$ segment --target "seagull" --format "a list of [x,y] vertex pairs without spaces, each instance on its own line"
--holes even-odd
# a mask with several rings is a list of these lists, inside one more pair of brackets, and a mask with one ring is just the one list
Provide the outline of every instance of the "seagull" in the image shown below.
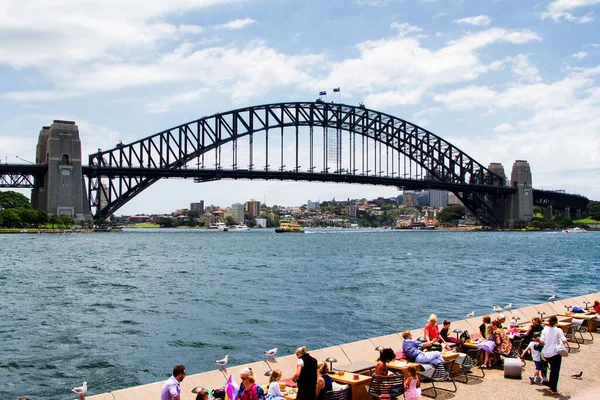
[[269,358],[270,359],[274,358],[274,355],[277,353],[278,349],[279,348],[274,348],[270,350],[267,350],[265,353]]
[[496,305],[492,305],[492,307],[495,312],[499,312],[502,311],[502,308]]
[[228,355],[226,355],[223,359],[219,360],[216,360],[215,363],[216,364],[221,366],[221,368],[224,368],[228,361]]
[[583,371],[580,371],[579,373],[572,375],[572,378],[578,379],[582,379],[582,377]]
[[80,387],[76,387],[72,388],[72,392],[77,393],[81,399],[83,395],[87,390],[87,382],[83,382],[82,386]]
[[511,309],[512,307],[512,303],[510,303],[503,308],[507,311]]
[[548,299],[550,301],[554,301],[556,299],[556,295],[555,294],[551,295]]
[[466,317],[473,317],[475,316],[475,312],[473,311],[471,312],[467,314],[466,313]]

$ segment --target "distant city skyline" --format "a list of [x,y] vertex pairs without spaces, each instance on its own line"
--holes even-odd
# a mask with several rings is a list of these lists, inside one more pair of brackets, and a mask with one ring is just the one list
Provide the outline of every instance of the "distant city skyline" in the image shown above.
[[[14,0],[7,0],[0,16],[0,36],[5,38],[0,56],[0,161],[34,160],[38,132],[55,119],[75,121],[79,127],[84,161],[99,148],[110,149],[121,141],[126,144],[207,115],[253,105],[292,101],[314,101],[323,90],[323,100],[364,106],[408,120],[444,138],[482,164],[502,163],[508,175],[514,160],[527,160],[531,167],[534,189],[561,189],[600,201],[600,39],[600,2],[563,0],[442,1],[438,0],[307,0],[303,2],[276,2],[265,0],[173,0],[150,6],[142,0],[98,2],[91,10],[87,3],[74,0],[28,4]],[[118,210],[116,214],[163,213],[201,199],[214,203],[230,204],[238,198],[252,198],[268,204],[292,205],[300,200],[390,197],[399,194],[397,188],[334,184],[267,181],[225,181],[195,184],[190,180],[161,180]]]

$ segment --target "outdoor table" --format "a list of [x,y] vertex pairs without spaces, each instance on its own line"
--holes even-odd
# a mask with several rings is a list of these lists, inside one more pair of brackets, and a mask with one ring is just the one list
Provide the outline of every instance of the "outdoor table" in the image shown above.
[[597,320],[595,314],[571,313],[559,313],[558,316],[570,318],[583,319],[588,324],[586,325],[589,331],[592,332],[596,330],[598,326]]
[[[342,375],[338,374],[330,374],[331,379],[337,383],[346,384],[350,386],[351,392],[351,400],[368,400],[368,393],[366,387],[371,380],[371,376],[357,374],[349,372],[344,372]],[[358,379],[354,379],[355,375],[357,375]]]
[[[569,322],[562,322],[560,321],[556,323],[556,326],[561,328],[565,334],[569,332],[570,329],[572,324]],[[548,325],[547,322],[544,322],[543,325]]]
[[387,367],[390,369],[401,371],[403,373],[406,368],[410,365],[414,366],[418,372],[419,371],[422,370],[422,364],[417,363],[408,361],[406,360],[393,360],[387,363]]
[[360,373],[369,370],[370,373],[376,369],[377,363],[372,361],[360,361],[355,363],[337,366],[335,369],[337,369],[354,373]]

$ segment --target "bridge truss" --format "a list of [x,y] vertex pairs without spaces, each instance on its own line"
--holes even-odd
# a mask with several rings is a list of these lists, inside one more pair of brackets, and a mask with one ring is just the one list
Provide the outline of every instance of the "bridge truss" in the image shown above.
[[444,139],[414,124],[396,117],[362,107],[317,101],[269,104],[239,109],[204,117],[175,127],[126,145],[119,144],[113,149],[89,155],[89,166],[83,169],[89,180],[88,191],[91,207],[96,217],[107,217],[162,177],[194,177],[197,182],[226,178],[237,179],[281,179],[375,184],[396,186],[403,189],[438,188],[452,191],[486,225],[503,225],[503,197],[514,190],[505,186],[504,180]]

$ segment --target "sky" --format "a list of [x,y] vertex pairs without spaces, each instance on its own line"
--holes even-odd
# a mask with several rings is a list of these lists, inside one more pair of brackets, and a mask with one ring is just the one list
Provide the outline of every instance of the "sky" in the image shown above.
[[[75,121],[80,129],[84,158],[100,149],[111,149],[117,142],[129,143],[203,116],[253,105],[291,101],[314,101],[321,91],[340,87],[340,101],[392,114],[427,129],[460,148],[483,165],[500,161],[509,175],[514,160],[527,160],[531,166],[534,188],[550,190],[561,189],[600,201],[600,0],[176,0],[151,2],[139,0],[32,0],[28,1],[2,0],[0,10],[0,161],[34,160],[39,130],[56,119]],[[390,197],[400,194],[396,188],[340,184],[233,180],[196,184],[191,180],[161,180],[118,210],[116,214],[167,213],[197,201],[223,206],[254,199],[273,205],[300,205],[309,200]]]

